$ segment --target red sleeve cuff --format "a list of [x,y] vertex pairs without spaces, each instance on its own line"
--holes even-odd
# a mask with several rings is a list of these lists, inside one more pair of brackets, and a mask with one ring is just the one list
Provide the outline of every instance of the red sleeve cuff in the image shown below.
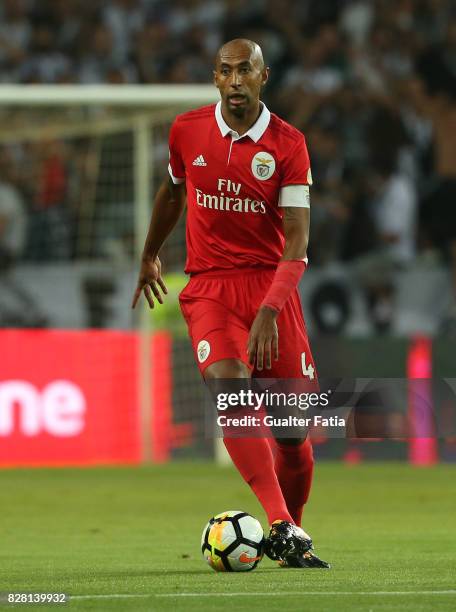
[[292,293],[297,287],[301,277],[306,268],[306,262],[302,260],[286,260],[279,263],[271,285],[260,307],[266,306],[276,310],[279,314]]

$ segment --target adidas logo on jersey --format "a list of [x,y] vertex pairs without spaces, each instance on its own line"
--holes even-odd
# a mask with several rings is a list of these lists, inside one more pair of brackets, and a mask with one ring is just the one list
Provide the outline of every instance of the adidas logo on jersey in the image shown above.
[[197,166],[207,166],[207,164],[203,156],[204,155],[200,155],[193,161],[192,165]]

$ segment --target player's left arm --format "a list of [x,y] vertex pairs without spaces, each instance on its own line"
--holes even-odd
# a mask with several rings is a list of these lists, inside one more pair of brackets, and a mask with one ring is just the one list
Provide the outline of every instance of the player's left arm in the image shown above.
[[310,207],[283,207],[283,226],[285,241],[284,252],[281,261],[289,261],[298,260],[307,263],[307,250],[309,238],[310,218]]
[[279,356],[278,349],[278,337],[277,318],[284,305],[298,284],[307,264],[307,249],[309,236],[310,216],[310,209],[306,207],[283,207],[283,225],[285,241],[284,252],[280,262],[271,287],[264,299],[250,330],[247,350],[250,365],[256,365],[258,370],[262,370],[264,365],[269,370],[272,366],[272,359],[278,360]]

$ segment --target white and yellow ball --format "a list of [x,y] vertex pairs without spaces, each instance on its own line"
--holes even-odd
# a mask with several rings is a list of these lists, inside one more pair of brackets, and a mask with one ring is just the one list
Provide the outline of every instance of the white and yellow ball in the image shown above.
[[261,525],[257,519],[243,511],[226,511],[211,518],[203,530],[201,545],[203,556],[208,564],[216,571],[251,571],[256,567],[263,557],[264,535]]

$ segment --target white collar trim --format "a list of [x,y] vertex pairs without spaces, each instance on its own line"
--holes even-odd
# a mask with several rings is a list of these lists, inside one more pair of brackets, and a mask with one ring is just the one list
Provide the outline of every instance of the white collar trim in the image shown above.
[[271,114],[269,110],[263,102],[261,102],[262,110],[257,120],[251,128],[246,133],[241,136],[235,131],[227,125],[222,115],[221,108],[221,103],[220,101],[216,104],[215,111],[215,116],[218,126],[223,137],[230,133],[235,139],[243,138],[249,136],[254,142],[258,142],[263,135],[269,125]]

